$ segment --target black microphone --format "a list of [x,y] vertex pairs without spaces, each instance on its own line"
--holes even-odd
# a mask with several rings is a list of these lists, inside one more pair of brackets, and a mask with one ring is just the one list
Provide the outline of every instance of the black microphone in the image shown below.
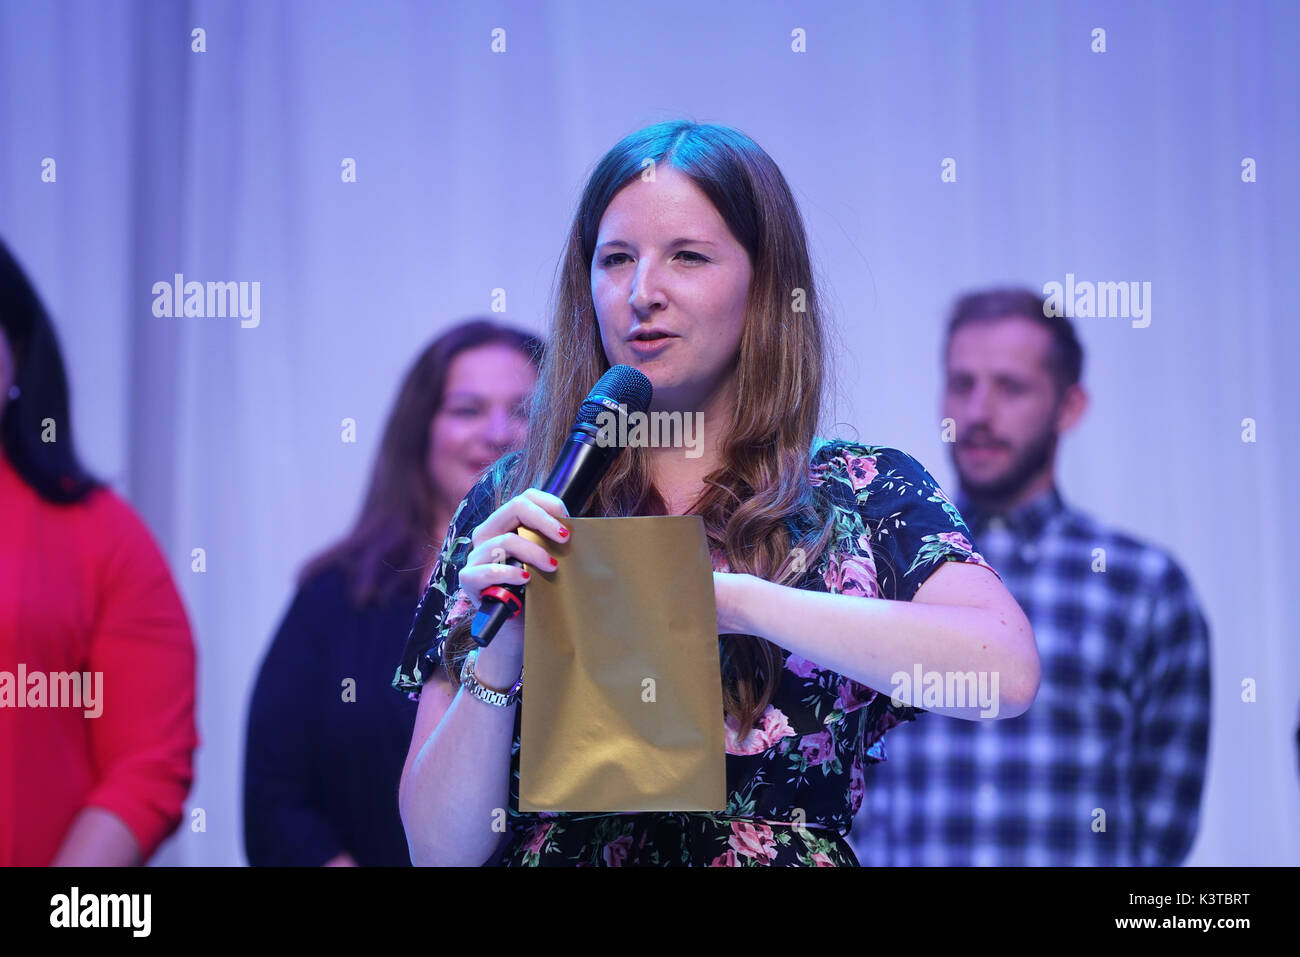
[[[570,515],[580,515],[595,488],[621,450],[616,441],[603,445],[598,442],[600,430],[596,424],[602,413],[645,412],[650,404],[653,391],[651,382],[644,374],[631,366],[618,365],[609,369],[598,381],[582,404],[570,434],[541,490],[561,498]],[[479,647],[486,647],[503,624],[522,610],[525,585],[499,584],[482,589],[480,607],[471,624],[471,634]],[[524,563],[511,556],[505,563],[518,566]]]

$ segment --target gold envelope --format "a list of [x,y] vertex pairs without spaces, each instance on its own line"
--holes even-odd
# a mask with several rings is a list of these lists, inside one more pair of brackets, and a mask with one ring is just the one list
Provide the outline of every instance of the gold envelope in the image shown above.
[[614,518],[571,518],[569,542],[560,545],[525,528],[519,534],[543,545],[560,559],[555,572],[530,566],[532,576],[526,591],[524,672],[520,748],[520,811],[597,812],[674,811],[721,811],[726,804],[725,751],[722,693],[712,569],[701,517],[691,515]]

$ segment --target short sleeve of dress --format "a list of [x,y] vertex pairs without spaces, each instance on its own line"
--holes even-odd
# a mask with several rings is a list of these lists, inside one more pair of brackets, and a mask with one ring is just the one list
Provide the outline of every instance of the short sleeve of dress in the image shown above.
[[520,453],[512,453],[496,463],[476,482],[455,512],[429,581],[417,606],[408,639],[393,682],[393,688],[407,693],[413,700],[418,698],[426,681],[441,666],[444,643],[453,629],[473,613],[474,606],[459,585],[459,573],[472,546],[472,531],[494,511],[495,489],[509,465]]
[[875,560],[880,597],[911,602],[923,583],[948,560],[979,564],[998,574],[974,548],[971,533],[956,507],[921,463],[899,449],[840,442],[834,454],[843,460],[843,474],[852,489]]

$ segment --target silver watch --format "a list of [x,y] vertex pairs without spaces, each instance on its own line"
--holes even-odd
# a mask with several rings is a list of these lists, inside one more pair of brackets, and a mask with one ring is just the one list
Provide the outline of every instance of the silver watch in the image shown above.
[[479,682],[474,671],[480,649],[474,648],[467,656],[461,669],[461,683],[463,688],[474,697],[496,707],[507,707],[520,700],[523,678],[523,670],[513,686],[506,692],[490,689]]

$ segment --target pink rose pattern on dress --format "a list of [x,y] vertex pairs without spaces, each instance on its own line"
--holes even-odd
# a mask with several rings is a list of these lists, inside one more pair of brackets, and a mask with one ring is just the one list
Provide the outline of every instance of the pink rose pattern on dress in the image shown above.
[[776,844],[771,827],[765,824],[756,825],[745,822],[732,822],[732,835],[729,839],[730,848],[739,855],[757,860],[763,863],[768,863],[777,857]]
[[793,653],[788,656],[786,663],[786,668],[798,677],[803,678],[807,678],[812,677],[817,670],[817,666],[813,663]]
[[603,859],[606,866],[621,866],[628,858],[632,842],[631,836],[625,835],[605,845],[603,853]]
[[[497,863],[505,865],[635,866],[691,863],[706,866],[842,866],[856,863],[843,837],[864,802],[867,767],[885,759],[882,739],[889,730],[917,717],[912,707],[894,707],[888,696],[790,652],[776,694],[753,729],[741,740],[737,720],[724,717],[728,803],[724,812],[616,814],[518,812],[518,736],[514,741],[508,822],[513,835]],[[827,552],[809,566],[799,588],[867,598],[910,597],[919,583],[945,560],[987,564],[974,549],[968,529],[945,494],[916,460],[897,450],[837,440],[821,447],[809,465],[809,484],[836,510],[837,527]],[[458,586],[456,574],[470,546],[468,532],[486,516],[461,508],[422,602],[446,599],[444,625],[472,612],[472,605]],[[394,683],[401,690],[416,691],[416,677],[405,658]],[[714,569],[730,571],[721,549],[710,549]],[[789,826],[794,819],[807,820],[806,828]]]
[[875,691],[850,679],[845,679],[838,685],[838,692],[835,704],[837,709],[846,715],[870,704],[876,696]]
[[865,781],[862,763],[855,757],[850,769],[850,807],[851,817],[856,816],[862,805],[865,794]]
[[938,541],[970,554],[968,561],[985,566],[991,569],[991,565],[986,561],[982,555],[974,551],[974,547],[964,534],[957,532],[938,533]]
[[959,532],[949,532],[945,533],[939,533],[939,540],[949,544],[952,544],[965,551],[972,551],[973,547],[967,538]]
[[854,491],[868,487],[874,480],[877,474],[876,465],[877,458],[873,455],[858,456],[847,453],[844,457],[850,482]]
[[530,831],[523,843],[522,851],[525,855],[540,854],[547,837],[555,825],[551,822],[535,825]]
[[450,607],[447,613],[447,619],[444,627],[449,629],[473,613],[475,608],[471,601],[463,589],[458,588],[454,594]]
[[767,751],[783,739],[795,734],[784,713],[770,704],[765,711],[759,723],[741,740],[736,740],[740,729],[738,719],[728,716],[724,720],[726,747],[726,753],[743,756],[757,754]]
[[834,594],[856,595],[860,597],[874,598],[878,596],[876,581],[876,570],[870,553],[862,555],[844,555],[837,553],[830,557],[827,569],[823,576],[828,591]]
[[815,734],[807,735],[800,739],[799,747],[801,755],[808,766],[813,767],[819,767],[831,760],[834,754],[833,741],[830,731],[823,731]]

